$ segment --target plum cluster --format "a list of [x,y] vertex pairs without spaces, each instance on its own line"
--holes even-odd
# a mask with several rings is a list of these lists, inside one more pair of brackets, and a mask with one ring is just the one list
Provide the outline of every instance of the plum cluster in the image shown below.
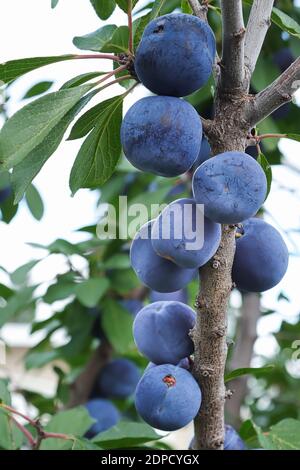
[[[286,273],[288,262],[288,251],[280,234],[271,226],[256,216],[267,196],[267,179],[261,165],[248,154],[238,151],[230,151],[213,156],[209,141],[203,133],[201,118],[193,107],[182,98],[206,84],[212,72],[216,51],[216,43],[214,35],[207,23],[194,16],[182,14],[172,14],[153,19],[146,28],[135,56],[135,70],[140,82],[156,95],[141,99],[130,108],[123,120],[121,130],[121,140],[125,155],[132,165],[140,170],[164,177],[175,177],[187,172],[193,173],[192,185],[193,197],[177,200],[168,205],[157,218],[143,225],[132,241],[130,254],[131,264],[141,282],[157,293],[167,294],[184,290],[187,285],[197,274],[199,269],[212,259],[217,252],[221,239],[221,224],[236,226],[236,251],[232,275],[235,284],[241,291],[262,292],[275,286]],[[201,392],[189,369],[188,359],[193,352],[193,344],[189,334],[195,323],[195,313],[186,305],[178,301],[160,300],[145,307],[136,315],[133,331],[136,344],[140,352],[151,361],[136,389],[136,408],[145,421],[156,428],[169,431],[177,429],[185,425],[195,417],[201,404]],[[232,428],[226,428],[227,448],[243,447],[243,443],[238,441],[238,436]],[[203,235],[202,243],[195,243],[199,234]],[[188,217],[184,209],[189,206]]]
[[180,429],[194,419],[199,410],[201,403],[201,390],[189,370],[189,358],[195,349],[189,334],[195,324],[195,313],[189,306],[177,301],[158,301],[144,307],[136,316],[133,327],[134,339],[139,351],[151,361],[145,371],[136,388],[135,401],[137,411],[147,423],[156,428],[167,431]]

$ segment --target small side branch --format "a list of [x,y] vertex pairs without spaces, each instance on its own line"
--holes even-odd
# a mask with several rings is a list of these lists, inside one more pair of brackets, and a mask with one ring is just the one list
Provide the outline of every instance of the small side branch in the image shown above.
[[223,25],[223,43],[221,67],[221,87],[224,91],[230,89],[232,93],[236,89],[241,89],[243,86],[245,74],[244,61],[244,49],[245,29],[243,15],[242,0],[221,0],[221,4]]
[[253,73],[259,56],[268,30],[271,24],[271,14],[274,3],[274,0],[254,0],[251,10],[246,32],[245,41],[245,65],[247,69],[249,82]]
[[133,30],[132,11],[132,0],[128,0],[128,22],[129,34],[129,38],[128,49],[130,53],[133,53]]
[[297,58],[293,64],[277,79],[269,86],[264,90],[257,94],[253,99],[249,101],[245,108],[245,113],[244,118],[249,123],[249,127],[253,127],[281,106],[291,101],[294,94],[300,86],[300,58]]
[[207,21],[208,3],[207,1],[200,2],[200,0],[189,0],[189,3],[196,17],[197,16],[199,18],[204,21]]

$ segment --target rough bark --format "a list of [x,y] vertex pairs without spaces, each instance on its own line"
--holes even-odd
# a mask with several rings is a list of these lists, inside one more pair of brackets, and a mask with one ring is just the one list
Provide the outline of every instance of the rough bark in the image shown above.
[[[260,303],[260,295],[255,293],[247,293],[243,295],[243,302],[241,310],[241,316],[238,323],[236,340],[230,365],[230,369],[233,370],[244,367],[250,367],[253,354],[253,349],[257,336],[257,322],[261,314]],[[229,422],[237,428],[241,425],[240,416],[240,412],[241,406],[247,393],[247,377],[240,377],[230,383],[230,387],[234,392],[232,398],[226,402],[226,406]]]

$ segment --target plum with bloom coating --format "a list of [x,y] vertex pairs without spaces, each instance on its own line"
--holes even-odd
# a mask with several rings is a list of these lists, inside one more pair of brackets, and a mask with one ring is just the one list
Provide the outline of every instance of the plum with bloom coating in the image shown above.
[[133,394],[140,377],[140,373],[138,368],[133,362],[126,359],[120,358],[121,359],[116,359],[108,363],[101,371],[97,380],[98,389],[101,396],[115,398],[125,398]]
[[150,96],[137,101],[129,110],[124,117],[121,128],[121,140],[125,155],[132,165],[143,171],[166,177],[172,177],[180,175],[188,171],[193,165],[199,155],[202,133],[202,125],[201,120],[195,109],[187,102],[178,98],[163,96]]
[[176,365],[183,359],[191,355],[194,350],[194,346],[189,334],[195,324],[196,316],[194,311],[187,305],[179,302],[165,301],[150,304],[143,308],[136,316],[133,326],[133,334],[135,342],[139,351],[155,364],[162,364],[167,363]]
[[96,421],[87,432],[87,437],[91,438],[98,434],[107,430],[117,424],[120,419],[120,415],[117,409],[109,400],[99,399],[94,399],[87,402],[85,406],[90,416],[96,420]]
[[135,402],[137,411],[146,422],[155,428],[167,431],[173,431],[182,428],[192,421],[198,413],[201,403],[201,392],[199,386],[191,374],[183,368],[168,364],[164,364],[150,369],[144,374],[137,387],[136,391]]
[[214,33],[207,23],[194,16],[180,13],[178,14],[169,14],[152,20],[146,27],[136,53],[135,64],[135,70],[141,82],[150,90],[158,95],[185,96],[202,87],[208,80],[211,75],[216,53],[216,43]]

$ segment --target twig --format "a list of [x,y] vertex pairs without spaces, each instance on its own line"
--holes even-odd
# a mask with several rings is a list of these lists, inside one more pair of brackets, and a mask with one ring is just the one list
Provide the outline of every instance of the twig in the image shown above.
[[31,447],[33,448],[35,445],[35,441],[31,433],[20,423],[12,416],[10,416],[10,418],[23,434],[27,439],[30,446]]
[[191,7],[195,15],[196,16],[202,20],[204,21],[208,21],[207,20],[208,2],[206,1],[202,2],[202,4],[200,4],[200,0],[188,0]]
[[298,57],[288,69],[278,78],[264,90],[259,93],[245,105],[244,119],[249,123],[249,127],[253,127],[281,106],[292,100],[293,95],[300,86],[300,57]]
[[111,77],[116,75],[116,74],[126,70],[127,66],[128,65],[120,65],[122,66],[118,67],[104,76],[104,77],[95,83],[98,85],[109,79]]
[[247,26],[245,40],[245,65],[248,71],[248,78],[249,84],[264,42],[268,30],[271,24],[271,14],[274,2],[274,0],[254,0]]
[[221,88],[225,91],[229,89],[231,93],[236,89],[241,89],[243,86],[245,74],[244,61],[244,49],[245,29],[243,15],[242,0],[221,0],[221,4],[223,28],[223,42],[221,68]]
[[129,35],[129,39],[128,48],[130,53],[133,53],[133,31],[132,12],[132,0],[128,0],[128,23]]
[[105,59],[112,60],[118,62],[122,61],[121,60],[118,56],[110,54],[87,54],[85,55],[74,55],[73,58],[74,59],[78,60],[83,59]]

